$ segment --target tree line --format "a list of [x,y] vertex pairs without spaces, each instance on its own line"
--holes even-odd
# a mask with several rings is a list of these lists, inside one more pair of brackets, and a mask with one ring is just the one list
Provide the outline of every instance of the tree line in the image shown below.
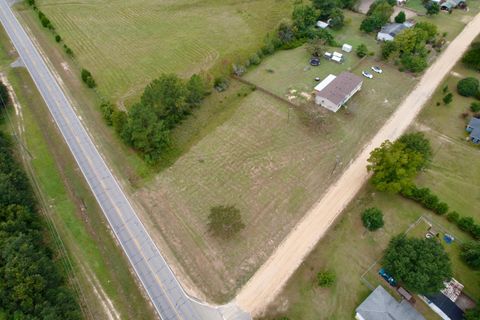
[[13,155],[14,151],[11,141],[4,133],[0,131],[0,317],[7,319],[82,319],[79,307],[60,270],[57,265],[55,253],[49,248],[44,236],[43,224],[38,212],[34,195],[26,175]]

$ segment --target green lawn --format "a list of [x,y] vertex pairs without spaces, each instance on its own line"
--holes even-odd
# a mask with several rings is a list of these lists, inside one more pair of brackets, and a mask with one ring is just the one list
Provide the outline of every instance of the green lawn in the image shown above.
[[[397,196],[378,192],[368,185],[351,204],[293,277],[282,294],[272,306],[270,315],[284,314],[293,319],[346,319],[352,317],[354,310],[369,293],[369,289],[360,281],[360,277],[372,263],[380,258],[391,237],[404,231],[423,214],[438,228],[453,235],[460,241],[471,240],[470,236],[461,231],[443,217],[437,216],[414,203]],[[465,69],[462,65],[457,65],[445,83],[455,95],[451,106],[437,105],[443,96],[442,85],[422,112],[412,130],[423,130],[431,142],[434,152],[432,165],[418,176],[417,185],[431,188],[441,199],[450,205],[450,210],[457,210],[461,215],[472,216],[480,223],[480,212],[477,207],[480,196],[480,168],[478,164],[480,148],[466,141],[465,123],[468,119],[464,119],[460,114],[467,112],[469,104],[475,99],[459,97],[455,90],[458,80],[466,76],[475,76],[480,79],[480,73]],[[455,278],[465,285],[465,291],[475,299],[480,299],[480,272],[471,270],[458,258],[459,248],[457,242],[450,246],[444,246],[452,259]],[[385,217],[385,227],[376,232],[369,232],[361,225],[360,213],[367,207],[377,207],[384,211]],[[316,272],[326,268],[336,271],[338,281],[332,289],[320,289],[312,285]],[[427,319],[436,319],[425,305],[416,303]],[[411,232],[421,237],[425,232],[425,228],[419,227]],[[368,277],[375,280],[374,284],[382,283],[373,270]]]
[[[122,101],[138,94],[148,82],[157,77],[162,73],[176,73],[187,75],[214,67],[219,67],[240,58],[242,62],[261,46],[264,36],[273,29],[285,17],[290,17],[293,3],[289,0],[220,1],[212,0],[191,1],[183,0],[172,1],[168,0],[156,1],[152,0],[136,1],[116,0],[112,1],[84,0],[78,1],[38,0],[37,5],[52,21],[58,32],[72,49],[80,65],[90,70],[97,81],[100,93],[117,101]],[[32,14],[29,10],[21,15]]]
[[6,74],[16,93],[22,108],[20,114],[10,110],[9,120],[6,124],[9,131],[16,134],[19,150],[26,153],[28,164],[41,195],[39,203],[57,230],[48,236],[52,239],[60,239],[68,255],[58,262],[65,264],[71,263],[73,273],[68,274],[72,283],[77,283],[81,293],[81,302],[87,312],[85,316],[93,319],[108,318],[104,305],[109,299],[113,305],[113,313],[117,312],[121,318],[130,318],[153,319],[155,314],[143,296],[128,268],[128,263],[106,226],[106,222],[100,209],[85,183],[74,161],[51,119],[48,111],[32,80],[25,69],[12,69],[7,65],[13,60],[4,53],[11,52],[11,46],[2,30],[0,36],[2,71]]

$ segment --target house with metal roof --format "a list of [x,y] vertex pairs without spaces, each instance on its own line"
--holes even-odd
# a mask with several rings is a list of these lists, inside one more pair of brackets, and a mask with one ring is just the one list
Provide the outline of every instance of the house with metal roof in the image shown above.
[[337,76],[331,74],[328,76],[314,88],[315,92],[315,103],[324,107],[329,110],[336,112],[357,92],[362,89],[363,79],[349,72],[344,72]]
[[407,21],[403,23],[391,23],[384,25],[381,29],[377,34],[377,40],[382,41],[393,41],[395,37],[396,36],[402,31],[405,29],[410,28],[415,24],[411,23],[413,22]]
[[355,319],[359,320],[425,320],[425,318],[414,309],[410,303],[405,300],[399,302],[392,297],[382,286],[378,286],[356,309]]
[[471,141],[475,144],[480,144],[480,119],[473,117],[470,121],[468,125],[466,127],[466,131],[471,134],[469,135],[470,141]]

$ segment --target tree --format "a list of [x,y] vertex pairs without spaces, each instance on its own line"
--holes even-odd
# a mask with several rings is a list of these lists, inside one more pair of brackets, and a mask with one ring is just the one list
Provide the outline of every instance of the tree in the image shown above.
[[81,71],[81,75],[82,81],[88,86],[86,87],[92,88],[96,87],[96,83],[92,75],[89,70],[83,69]]
[[113,115],[116,110],[115,106],[110,102],[102,102],[100,106],[100,109],[102,113],[102,115],[105,121],[108,126],[112,126],[113,124]]
[[425,21],[421,22],[418,22],[413,29],[422,30],[426,32],[426,40],[430,42],[432,42],[434,40],[438,33],[438,27],[434,24],[430,22]]
[[425,161],[420,153],[406,149],[405,145],[399,142],[393,143],[387,140],[381,146],[372,151],[368,160],[369,164],[367,167],[368,171],[372,171],[373,175],[371,181],[376,188],[381,191],[386,191],[396,193],[401,191],[411,186],[413,178],[422,167]]
[[439,14],[440,10],[440,5],[436,2],[430,1],[425,5],[426,11],[427,9],[426,14],[430,16],[431,16]]
[[413,133],[408,133],[401,136],[398,140],[401,143],[405,145],[405,149],[411,151],[419,153],[422,157],[424,162],[421,164],[421,168],[425,168],[430,162],[433,154],[430,142],[425,136],[423,132],[411,132]]
[[471,77],[467,77],[467,78],[462,79],[458,82],[457,86],[457,90],[460,95],[467,97],[473,97],[477,95],[479,91],[479,81],[475,78]]
[[158,160],[169,145],[169,133],[168,129],[163,121],[159,119],[153,108],[150,105],[138,103],[131,107],[128,114],[128,120],[123,131],[122,136],[128,144],[143,154],[146,161],[152,163]]
[[337,30],[341,29],[344,25],[344,15],[343,11],[339,8],[334,8],[336,9],[333,9],[330,15],[330,27],[335,30]]
[[440,243],[434,239],[430,239],[408,238],[402,234],[393,238],[390,242],[382,259],[382,265],[394,278],[408,289],[414,293],[423,294],[432,294],[437,292],[444,287],[444,281],[448,281],[452,276],[451,262],[447,254]]
[[459,213],[455,211],[454,211],[447,213],[447,219],[448,221],[453,223],[457,223],[460,217]]
[[205,82],[200,75],[194,74],[188,81],[186,85],[187,92],[186,102],[192,106],[198,106],[203,100],[208,93],[208,90]]
[[313,6],[309,5],[302,4],[298,4],[294,6],[292,16],[293,26],[300,35],[304,35],[308,29],[314,27],[317,20],[318,15],[317,11]]
[[370,231],[374,231],[384,226],[383,214],[381,210],[377,208],[367,208],[362,214],[362,221],[364,226]]
[[9,94],[8,89],[3,82],[0,81],[0,109],[4,109],[8,106],[10,102],[10,98]]
[[331,17],[330,16],[333,10],[339,6],[337,5],[339,5],[337,0],[312,0],[312,2],[315,8],[319,9],[320,13],[319,19],[324,20],[324,21]]
[[279,39],[280,39],[282,45],[285,45],[295,40],[295,33],[291,25],[290,25],[286,22],[281,22],[277,30],[277,34]]
[[406,20],[406,16],[404,11],[400,11],[394,19],[396,23],[404,23]]
[[332,272],[328,270],[327,271],[319,272],[317,275],[317,283],[320,287],[327,288],[333,286],[336,280],[336,275]]
[[396,37],[394,41],[397,47],[401,54],[413,54],[418,52],[425,47],[425,43],[428,37],[427,32],[422,29],[410,28],[402,30]]
[[308,41],[308,43],[306,45],[306,49],[308,53],[312,56],[319,57],[323,55],[325,43],[325,40],[316,38]]
[[164,120],[167,128],[172,128],[182,120],[188,111],[189,106],[187,102],[187,98],[189,93],[186,85],[183,80],[174,74],[162,74],[159,78],[154,80],[145,88],[141,98],[141,104],[152,107],[159,119]]
[[475,70],[480,71],[480,42],[476,42],[471,45],[471,46],[469,50],[464,56],[462,59],[462,61],[466,66]]
[[368,53],[368,49],[365,44],[361,43],[356,49],[356,52],[357,56],[361,58],[365,57]]
[[394,9],[393,9],[392,5],[390,5],[388,1],[384,0],[377,0],[371,5],[367,13],[367,17],[361,22],[360,30],[369,33],[380,29],[384,24],[388,22],[390,17],[393,13]]
[[395,42],[393,41],[387,41],[383,43],[381,47],[381,54],[383,59],[386,60],[396,51],[397,51],[397,46]]
[[460,256],[465,263],[471,268],[475,270],[480,270],[480,242],[476,241],[478,242],[468,242],[461,245],[461,251]]
[[210,208],[210,213],[208,217],[208,226],[210,231],[216,236],[226,239],[231,238],[231,237],[245,228],[245,224],[243,223],[241,215],[240,210],[232,206],[225,206],[218,206]]

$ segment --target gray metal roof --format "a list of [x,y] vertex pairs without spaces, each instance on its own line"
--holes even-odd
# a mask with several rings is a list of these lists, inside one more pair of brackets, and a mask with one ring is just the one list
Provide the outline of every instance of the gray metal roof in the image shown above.
[[470,134],[470,136],[471,138],[480,139],[480,119],[476,118],[472,118],[469,123],[468,126],[468,127],[473,128],[473,129]]
[[398,302],[381,286],[378,286],[356,310],[356,312],[362,316],[365,320],[425,320],[425,318],[420,314],[405,300]]
[[391,24],[387,24],[382,27],[380,32],[388,34],[394,37],[399,34],[402,30],[409,28],[408,26],[402,23],[389,23]]

